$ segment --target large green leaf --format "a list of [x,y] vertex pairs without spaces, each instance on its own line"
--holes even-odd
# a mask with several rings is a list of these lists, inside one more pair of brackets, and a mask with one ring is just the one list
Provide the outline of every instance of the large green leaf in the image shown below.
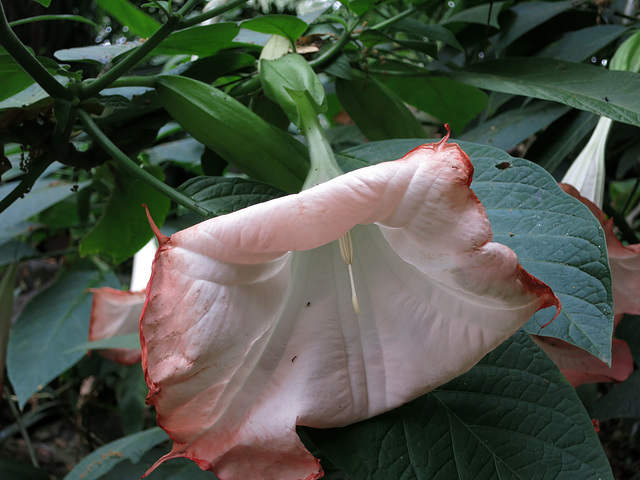
[[636,370],[635,372],[619,385],[615,386],[602,400],[598,405],[593,414],[594,417],[600,420],[604,420],[614,418],[640,418],[640,370]]
[[465,133],[461,138],[467,141],[488,145],[505,150],[510,150],[559,118],[570,110],[567,106],[545,102],[535,102],[518,109],[509,110],[488,120]]
[[395,76],[375,76],[379,81],[391,89],[404,101],[450,125],[454,131],[459,132],[487,106],[487,95],[478,89],[444,77],[434,76],[399,77]]
[[3,379],[7,347],[13,314],[13,309],[14,291],[17,267],[17,263],[11,265],[3,272],[3,276],[0,280],[0,311],[4,313],[0,317],[0,385]]
[[611,360],[610,345],[613,321],[611,282],[604,234],[599,224],[585,206],[560,190],[554,179],[540,167],[526,160],[512,158],[496,149],[474,145],[460,144],[473,160],[476,171],[472,187],[487,210],[494,234],[494,240],[513,249],[525,269],[551,286],[562,303],[562,310],[559,316],[540,332],[540,328],[552,319],[551,312],[540,311],[524,326],[528,333],[557,337],[576,345],[606,362]]
[[215,177],[201,176],[189,180],[180,187],[180,191],[191,197],[214,215],[223,215],[232,212],[285,195],[285,192],[267,184],[248,179],[233,177]]
[[107,349],[119,348],[128,349],[140,349],[140,338],[138,333],[131,333],[93,341],[87,341],[74,346],[74,347],[63,353],[68,353],[80,351]]
[[571,107],[587,111],[625,123],[640,126],[640,74],[631,72],[610,71],[600,67],[542,58],[513,58],[483,62],[448,74],[453,78],[464,83],[488,90],[527,96],[562,103]]
[[156,55],[162,54],[171,55],[181,54],[196,55],[204,57],[213,55],[223,49],[230,47],[239,31],[238,26],[234,23],[225,23],[227,22],[208,25],[200,25],[174,32],[165,39],[152,53]]
[[630,29],[629,27],[620,25],[594,25],[575,31],[564,33],[560,39],[548,45],[543,49],[535,54],[536,56],[543,57],[552,58],[574,62],[582,62],[617,39]]
[[[157,190],[138,178],[133,178],[123,170],[119,170],[112,193],[101,217],[93,228],[81,241],[79,249],[81,255],[99,255],[109,258],[112,262],[117,264],[131,257],[147,243],[152,238],[153,233],[148,223],[145,210],[142,205],[146,204],[155,222],[158,226],[162,225],[170,207],[170,200]],[[164,175],[159,167],[154,166],[144,168],[157,178],[164,180]]]
[[2,90],[0,92],[0,102],[23,90],[35,82],[33,80],[5,50],[0,48],[0,76],[3,86]]
[[[26,107],[33,107],[33,108],[46,105],[53,102],[48,93],[39,85],[32,82],[32,84],[12,95],[3,99],[0,103],[0,110],[11,108],[23,109]],[[71,80],[67,77],[58,75],[53,76],[60,84],[65,85]],[[4,95],[0,95],[0,97],[4,97]]]
[[640,364],[640,328],[638,328],[640,320],[640,316],[634,316],[626,315],[617,326],[616,331],[616,337],[625,341],[629,346],[634,360],[636,364]]
[[351,80],[337,78],[335,82],[337,96],[345,110],[367,138],[373,141],[395,138],[415,138],[426,137],[425,131],[412,113],[395,93],[385,85],[372,78],[366,78],[360,73],[353,71]]
[[[611,285],[604,234],[598,222],[585,206],[562,191],[552,177],[540,167],[526,160],[513,158],[496,148],[459,141],[460,145],[473,161],[475,173],[471,186],[482,202],[490,219],[495,241],[506,245],[514,250],[524,268],[550,286],[562,303],[562,312],[553,322],[540,331],[541,327],[551,320],[553,313],[549,308],[539,312],[524,326],[528,333],[557,337],[582,348],[606,362],[610,361],[610,354],[613,319]],[[423,141],[417,139],[376,142],[347,150],[338,156],[338,162],[345,171],[374,163],[397,159]]]
[[555,124],[562,128],[550,128],[541,133],[536,141],[527,153],[528,158],[535,161],[549,172],[553,173],[560,165],[562,161],[588,134],[592,133],[597,123],[599,117],[589,112],[581,111],[576,111],[573,115],[564,117]]
[[132,3],[127,0],[96,0],[97,3],[119,21],[123,26],[127,26],[132,32],[143,37],[149,37],[160,28],[160,24],[147,14],[135,7]]
[[485,3],[474,7],[461,9],[450,17],[444,20],[442,23],[446,24],[462,22],[463,23],[472,23],[494,27],[499,29],[498,17],[502,10],[509,6],[512,3],[509,1],[499,1],[495,2]]
[[573,8],[575,2],[569,1],[558,1],[552,2],[537,1],[533,2],[527,2],[511,7],[505,15],[506,20],[502,26],[502,30],[494,47],[496,56],[499,56],[505,48],[526,33],[559,14]]
[[127,42],[123,44],[98,45],[57,50],[54,55],[58,60],[68,62],[80,62],[97,63],[102,65],[106,64],[122,54],[127,52],[141,44],[138,42]]
[[[27,231],[29,225],[27,219],[74,194],[72,190],[73,184],[57,180],[47,179],[39,179],[35,183],[28,194],[17,200],[6,209],[0,216],[2,224],[0,231],[0,244],[18,235],[23,234]],[[17,183],[11,183],[0,186],[0,198],[4,198],[16,187]],[[78,185],[80,189],[85,186],[89,182],[82,182]]]
[[274,35],[279,35],[289,39],[293,42],[303,34],[308,27],[307,23],[299,18],[289,15],[280,15],[274,14],[251,19],[243,22],[239,25],[243,28],[262,33]]
[[191,137],[181,139],[156,145],[143,151],[142,154],[148,161],[151,165],[157,165],[169,161],[193,172],[199,175],[203,174],[201,166],[201,158],[204,152],[205,148],[202,144]]
[[590,420],[574,390],[544,353],[521,331],[485,357],[474,369],[432,392],[395,410],[366,421],[339,429],[327,430],[304,429],[315,445],[335,464],[353,480],[402,480],[499,479],[503,480],[556,479],[614,479],[609,464]]
[[391,26],[394,30],[404,31],[418,37],[423,37],[435,41],[440,41],[462,51],[463,49],[459,42],[451,31],[441,25],[431,24],[426,24],[415,19],[407,18],[399,21]]
[[146,405],[145,400],[149,390],[144,378],[144,370],[138,364],[127,367],[121,366],[119,370],[120,374],[119,380],[116,386],[116,392],[118,408],[120,415],[120,419],[125,435],[133,434],[142,430],[145,422],[145,413]]
[[[127,436],[106,444],[97,449],[80,461],[64,478],[64,480],[96,480],[109,472],[122,462],[128,460],[134,463],[138,463],[143,455],[151,449],[168,439],[167,435],[160,427],[156,427],[131,435]],[[135,478],[139,478],[137,474]]]
[[7,356],[7,371],[21,408],[25,405],[30,396],[73,365],[85,355],[84,351],[67,352],[73,347],[85,341],[88,337],[88,330],[91,307],[91,295],[86,289],[101,286],[117,286],[117,279],[112,275],[106,276],[97,272],[79,271],[65,274],[28,304],[14,326],[9,341]]
[[42,255],[39,251],[35,249],[33,245],[16,240],[12,240],[2,243],[0,241],[0,268],[17,262],[26,257],[33,257]]
[[255,179],[268,183],[288,192],[297,192],[301,188],[309,167],[307,152],[304,146],[290,135],[269,124],[236,100],[211,86],[192,79],[175,76],[162,76],[157,79],[157,90],[159,98],[172,117],[182,125],[192,136]]

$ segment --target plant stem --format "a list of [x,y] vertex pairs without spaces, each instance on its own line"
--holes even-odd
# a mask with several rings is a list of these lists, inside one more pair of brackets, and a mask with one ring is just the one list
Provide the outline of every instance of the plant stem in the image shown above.
[[213,16],[218,15],[238,5],[244,3],[249,0],[234,0],[222,6],[200,15],[198,15],[186,20],[183,17],[196,6],[201,0],[190,0],[175,14],[170,15],[166,22],[150,37],[143,43],[131,51],[129,55],[101,77],[95,80],[84,82],[81,87],[79,97],[85,99],[96,94],[113,83],[120,77],[137,65],[142,60],[168,36],[174,31],[189,27],[202,21],[203,17],[209,18]]
[[30,438],[23,422],[20,414],[18,410],[15,405],[8,387],[5,386],[3,389],[6,400],[18,426],[21,434],[24,440],[32,463],[35,468],[39,468],[39,464],[34,451]]
[[307,189],[336,177],[343,173],[336,161],[331,147],[323,129],[319,122],[316,112],[307,94],[296,101],[299,110],[300,118],[300,130],[306,136],[310,157],[310,169],[302,189],[303,190]]
[[84,100],[96,94],[110,85],[141,61],[171,33],[176,29],[180,19],[179,15],[172,15],[152,36],[139,46],[132,50],[130,54],[123,60],[102,76],[95,80],[84,82],[80,88],[79,97]]
[[629,225],[626,221],[625,217],[612,208],[611,208],[609,203],[604,203],[603,210],[608,216],[612,218],[617,227],[619,228],[623,238],[625,240],[631,244],[636,244],[640,242],[635,232]]
[[99,25],[92,21],[88,19],[78,15],[67,15],[59,14],[57,15],[43,15],[26,18],[13,21],[9,22],[9,26],[13,28],[13,27],[25,24],[37,22],[42,21],[72,21],[90,24],[91,25],[99,29]]
[[52,76],[36,58],[21,42],[9,26],[2,3],[0,1],[0,43],[11,56],[51,97],[72,100],[74,96],[65,87]]
[[0,213],[4,212],[10,205],[25,194],[31,189],[35,182],[45,170],[54,160],[50,154],[45,156],[39,157],[35,163],[30,164],[28,171],[18,185],[4,198],[0,202]]
[[110,86],[110,88],[127,87],[136,86],[141,87],[145,87],[154,88],[157,77],[156,75],[151,75],[149,76],[128,76],[119,78],[113,82]]
[[[232,0],[225,4],[215,8],[208,11],[183,20],[181,24],[182,27],[185,28],[196,25],[202,22],[210,19],[214,17],[222,14],[230,10],[247,2],[249,0]],[[183,9],[189,5],[187,4]]]
[[83,110],[78,110],[78,117],[85,127],[88,134],[116,161],[124,168],[134,176],[155,188],[160,192],[182,206],[204,217],[210,217],[212,213],[205,209],[192,199],[175,190],[164,183],[144,170],[116,146],[99,128],[87,112]]
[[417,8],[413,7],[397,15],[381,22],[369,28],[373,30],[381,30],[407,17],[413,13],[417,11]]
[[631,203],[633,200],[637,191],[640,186],[640,176],[638,176],[630,193],[628,198],[625,203],[624,207],[620,210],[622,215],[626,215]]
[[308,63],[314,70],[319,68],[333,61],[336,56],[338,56],[342,49],[351,39],[351,33],[352,29],[345,29],[341,37],[328,49],[322,54],[313,60]]

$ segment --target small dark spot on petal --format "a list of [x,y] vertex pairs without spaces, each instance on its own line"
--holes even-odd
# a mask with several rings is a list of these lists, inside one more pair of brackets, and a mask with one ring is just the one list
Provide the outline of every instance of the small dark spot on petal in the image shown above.
[[297,358],[297,355],[294,355],[291,360],[292,364]]
[[307,302],[306,307],[310,307],[311,303],[312,302]]

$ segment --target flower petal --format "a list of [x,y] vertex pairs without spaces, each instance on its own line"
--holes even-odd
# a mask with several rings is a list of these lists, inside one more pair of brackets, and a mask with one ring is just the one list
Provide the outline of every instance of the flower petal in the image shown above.
[[[172,451],[162,459],[184,456],[195,460],[204,469],[213,469],[221,480],[254,478],[280,480],[320,478],[323,471],[295,434],[296,424],[320,428],[346,425],[397,407],[463,373],[525,323],[537,309],[560,304],[549,287],[523,271],[511,249],[494,243],[485,210],[469,187],[474,167],[455,143],[420,146],[401,159],[357,170],[297,194],[280,198],[202,223],[160,241],[140,326],[145,374],[150,391],[147,401],[156,407],[159,423],[175,441]],[[352,237],[354,286],[360,305],[359,315],[354,311],[349,273],[337,241],[349,231]]]
[[613,120],[601,116],[587,144],[572,164],[562,180],[562,183],[571,185],[579,191],[588,199],[600,207],[603,203],[605,170],[605,146]]
[[[94,341],[137,332],[139,320],[145,301],[145,292],[127,292],[105,287],[90,290],[94,293],[92,305],[89,335],[89,340]],[[98,353],[105,358],[124,365],[133,365],[141,360],[141,351],[136,349],[99,349]]]
[[612,339],[612,362],[610,367],[605,363],[582,349],[561,340],[549,337],[533,336],[532,338],[558,366],[562,373],[574,388],[585,383],[608,382],[621,382],[627,379],[633,371],[633,360],[628,343],[618,339]]
[[613,231],[613,219],[605,220],[603,211],[582,195],[573,186],[560,183],[561,187],[565,192],[584,203],[591,211],[601,224],[605,233],[611,273],[614,304],[614,311],[615,315],[627,314],[640,315],[640,244],[625,246],[616,236]]

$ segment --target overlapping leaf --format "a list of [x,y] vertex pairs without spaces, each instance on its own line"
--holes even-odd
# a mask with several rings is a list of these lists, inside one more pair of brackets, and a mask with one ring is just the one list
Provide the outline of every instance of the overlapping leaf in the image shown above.
[[269,183],[288,192],[299,191],[308,170],[308,161],[304,146],[289,135],[266,122],[236,100],[211,86],[188,78],[173,76],[163,76],[157,80],[157,89],[160,100],[174,118],[195,138],[255,179]]
[[449,74],[453,78],[464,83],[488,90],[521,95],[558,102],[579,109],[584,110],[628,124],[640,126],[640,97],[637,93],[640,89],[640,74],[631,72],[611,71],[599,67],[550,59],[533,57],[531,58],[512,58],[483,62]]
[[7,356],[7,372],[21,407],[25,405],[30,396],[73,365],[84,356],[85,351],[69,351],[78,344],[85,342],[88,336],[88,323],[91,307],[91,296],[87,289],[106,285],[116,287],[118,282],[113,275],[106,276],[96,271],[80,271],[66,274],[50,287],[40,294],[26,306],[13,328],[9,341]]
[[253,180],[234,177],[213,177],[201,176],[185,182],[180,188],[182,192],[192,198],[214,215],[221,215],[229,213],[282,196],[284,192],[272,186]]
[[[142,205],[146,204],[158,224],[162,224],[170,207],[170,200],[155,189],[142,181],[125,174],[117,175],[113,191],[102,216],[91,231],[83,238],[80,244],[80,254],[85,255],[101,255],[107,257],[114,263],[120,263],[129,258],[149,241],[153,234],[146,221],[146,215]],[[146,170],[156,177],[165,178],[160,167],[151,167]]]
[[152,448],[168,439],[167,435],[160,427],[156,427],[128,436],[106,444],[95,450],[76,465],[64,478],[64,480],[94,480],[100,478],[109,472],[122,462],[126,460],[137,463],[143,455]]

